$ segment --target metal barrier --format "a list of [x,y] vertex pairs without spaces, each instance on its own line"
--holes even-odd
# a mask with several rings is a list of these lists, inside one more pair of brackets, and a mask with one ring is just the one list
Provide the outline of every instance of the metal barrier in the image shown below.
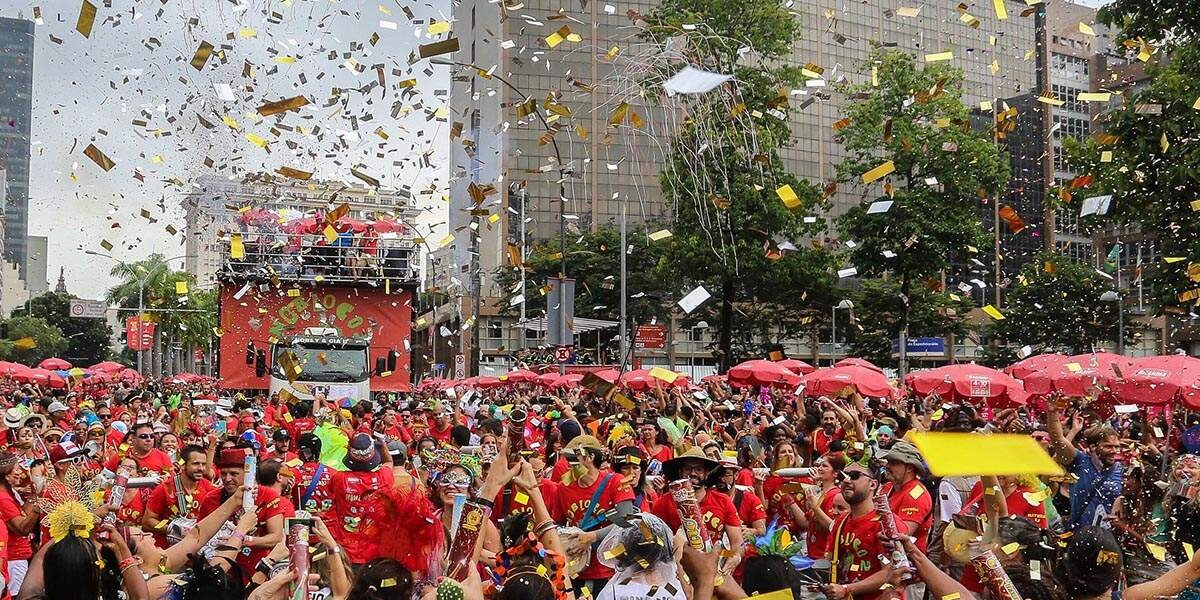
[[317,281],[333,283],[376,283],[385,279],[401,283],[415,283],[419,281],[416,248],[411,239],[353,233],[340,234],[332,243],[322,234],[251,233],[241,235],[241,258],[234,258],[234,241],[225,241],[226,250],[217,278],[226,279]]

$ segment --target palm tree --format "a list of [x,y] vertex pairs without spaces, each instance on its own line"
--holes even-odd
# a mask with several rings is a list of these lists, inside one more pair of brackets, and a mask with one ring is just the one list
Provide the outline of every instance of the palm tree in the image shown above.
[[[129,312],[136,312],[140,304],[144,309],[153,310],[150,314],[157,325],[155,332],[155,348],[161,348],[161,340],[165,336],[169,344],[180,343],[185,353],[187,364],[191,364],[192,347],[207,348],[216,323],[214,292],[194,290],[195,279],[191,274],[173,269],[163,255],[155,253],[142,260],[131,263],[117,263],[109,273],[122,281],[108,291],[108,301]],[[152,370],[156,376],[165,364],[161,352]],[[199,309],[207,312],[174,312],[169,309]],[[182,294],[178,292],[180,282],[186,284],[187,292]]]

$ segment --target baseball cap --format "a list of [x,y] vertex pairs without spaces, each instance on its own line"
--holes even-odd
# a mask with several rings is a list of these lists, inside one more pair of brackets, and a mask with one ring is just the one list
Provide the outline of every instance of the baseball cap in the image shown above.
[[52,401],[47,408],[47,413],[53,413],[62,411],[66,411],[69,409],[67,405],[59,401]]
[[54,463],[58,463],[72,460],[77,457],[83,455],[83,450],[70,441],[62,442],[51,445],[49,449],[49,458]]

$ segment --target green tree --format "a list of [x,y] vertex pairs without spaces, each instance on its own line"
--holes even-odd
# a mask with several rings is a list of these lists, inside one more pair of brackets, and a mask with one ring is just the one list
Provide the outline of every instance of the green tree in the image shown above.
[[36,367],[42,360],[52,357],[60,357],[68,347],[68,341],[60,330],[42,318],[23,315],[16,315],[3,322],[8,334],[0,342],[0,357],[6,360]]
[[[1156,250],[1163,260],[1146,268],[1143,277],[1153,307],[1160,312],[1186,312],[1200,297],[1200,284],[1192,276],[1200,265],[1200,221],[1192,204],[1200,195],[1200,146],[1195,141],[1200,134],[1200,112],[1192,107],[1200,95],[1200,40],[1177,46],[1165,66],[1149,66],[1150,82],[1120,106],[1107,112],[1106,132],[1067,149],[1072,169],[1090,176],[1087,186],[1067,190],[1076,198],[1111,194],[1112,200],[1108,215],[1088,218],[1089,223],[1135,225],[1143,232],[1157,233]],[[1079,210],[1079,202],[1073,201],[1065,210]]]
[[[840,133],[847,156],[837,168],[841,179],[862,188],[865,200],[838,219],[843,236],[856,242],[850,256],[859,273],[870,276],[893,275],[899,282],[899,296],[903,305],[899,322],[899,335],[907,337],[912,322],[911,312],[915,299],[914,285],[947,269],[955,262],[966,262],[971,248],[985,246],[988,239],[979,218],[977,198],[991,196],[1004,189],[1009,177],[1009,161],[986,134],[970,129],[968,108],[961,101],[962,70],[938,63],[919,68],[911,55],[897,51],[874,52],[866,64],[873,72],[872,82],[840,86],[840,91],[855,99],[845,109],[844,127]],[[895,172],[863,187],[865,175],[890,163]],[[877,200],[892,201],[890,210],[868,214],[868,207]],[[890,197],[883,197],[887,184],[894,186]]]
[[1025,265],[1009,292],[1003,320],[992,322],[987,329],[987,335],[995,337],[1008,349],[1029,345],[1039,352],[1061,351],[1070,354],[1089,352],[1102,343],[1116,341],[1119,327],[1117,303],[1101,301],[1101,296],[1114,288],[1114,282],[1091,269],[1057,253],[1043,253]]
[[[192,348],[207,349],[217,322],[215,290],[196,290],[194,277],[189,273],[174,270],[161,254],[152,254],[145,259],[131,263],[117,263],[109,274],[120,279],[119,283],[109,290],[108,301],[119,306],[127,315],[136,313],[140,305],[157,324],[157,335],[180,344],[189,355]],[[179,293],[181,282],[186,288],[186,293]]]
[[1098,21],[1120,30],[1119,41],[1131,40],[1130,46],[1140,52],[1143,48],[1138,40],[1147,44],[1173,46],[1190,43],[1200,37],[1200,14],[1194,0],[1115,0],[1098,11]]
[[48,323],[58,328],[68,341],[69,345],[62,357],[81,367],[85,367],[108,359],[111,353],[110,346],[112,330],[104,318],[72,318],[69,313],[70,300],[77,297],[69,293],[48,292],[30,300],[14,312],[20,315],[30,315],[42,318]]
[[[851,355],[865,358],[880,366],[896,366],[897,360],[892,357],[892,342],[898,339],[903,323],[905,305],[900,295],[900,284],[894,279],[873,278],[864,280],[854,295],[855,321],[843,330]],[[909,316],[909,330],[913,337],[935,337],[963,339],[970,331],[966,318],[975,305],[970,298],[933,291],[927,285],[917,285],[912,289]]]
[[662,82],[688,64],[713,72],[732,75],[734,79],[709,93],[673,99],[688,117],[673,133],[668,160],[660,175],[660,187],[674,211],[665,260],[660,262],[659,277],[679,276],[679,297],[701,284],[717,298],[686,318],[685,323],[703,319],[716,325],[718,358],[724,370],[737,359],[764,353],[762,344],[799,327],[813,326],[813,314],[827,312],[832,292],[831,262],[823,251],[800,246],[800,237],[819,230],[824,219],[804,220],[804,215],[816,215],[823,203],[818,188],[786,171],[778,155],[793,142],[788,122],[788,91],[803,84],[802,70],[786,61],[801,26],[784,6],[772,0],[663,0],[648,17],[645,39],[682,48],[684,59],[664,64],[644,80],[645,98],[663,98]]

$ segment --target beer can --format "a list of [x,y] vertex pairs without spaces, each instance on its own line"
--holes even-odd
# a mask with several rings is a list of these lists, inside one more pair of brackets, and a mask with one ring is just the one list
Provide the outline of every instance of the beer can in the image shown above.
[[981,582],[990,589],[995,600],[1022,600],[1022,597],[1007,574],[993,551],[989,549],[971,559],[970,563],[975,570]]
[[690,479],[684,479],[671,482],[668,487],[676,504],[677,510],[689,545],[698,550],[705,550],[708,538],[703,521],[702,515]]

